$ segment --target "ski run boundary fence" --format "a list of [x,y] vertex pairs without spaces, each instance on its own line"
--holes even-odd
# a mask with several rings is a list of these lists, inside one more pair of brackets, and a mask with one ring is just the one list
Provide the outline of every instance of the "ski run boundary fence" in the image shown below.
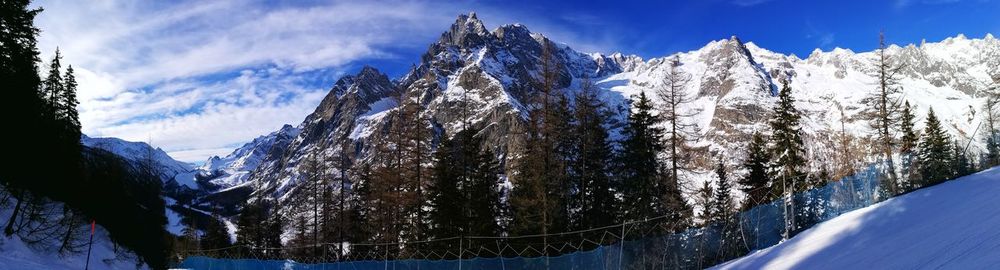
[[868,206],[885,199],[879,192],[881,170],[879,166],[872,165],[857,173],[821,187],[794,194],[738,213],[732,222],[720,222],[701,227],[691,228],[679,233],[657,235],[651,232],[660,224],[665,223],[665,217],[660,217],[628,222],[607,227],[555,234],[508,237],[486,236],[470,236],[402,243],[348,244],[327,243],[311,246],[274,249],[258,248],[237,245],[229,248],[191,251],[182,254],[184,260],[176,267],[195,269],[239,269],[244,270],[267,269],[327,269],[331,270],[350,269],[372,270],[377,269],[502,269],[701,269],[742,256],[750,252],[777,244],[788,236],[852,210]]

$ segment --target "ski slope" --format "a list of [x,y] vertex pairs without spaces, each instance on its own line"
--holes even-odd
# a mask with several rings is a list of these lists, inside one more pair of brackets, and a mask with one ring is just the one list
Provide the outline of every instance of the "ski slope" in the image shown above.
[[853,211],[819,224],[780,244],[754,252],[746,256],[714,267],[713,269],[955,269],[1000,269],[1000,166],[991,169],[907,194],[864,208]]

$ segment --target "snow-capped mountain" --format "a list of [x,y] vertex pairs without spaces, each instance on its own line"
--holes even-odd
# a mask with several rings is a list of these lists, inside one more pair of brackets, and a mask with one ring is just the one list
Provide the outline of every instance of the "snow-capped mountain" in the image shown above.
[[[372,142],[383,136],[401,102],[419,104],[439,135],[455,134],[460,127],[465,112],[490,148],[509,160],[523,145],[513,133],[523,127],[526,107],[538,95],[544,45],[548,44],[557,71],[556,88],[569,92],[576,91],[583,77],[595,82],[608,106],[622,118],[632,96],[644,91],[658,101],[654,91],[661,87],[674,58],[679,61],[679,70],[689,79],[683,87],[693,101],[681,109],[695,116],[687,119],[700,136],[694,141],[696,164],[707,171],[710,158],[721,157],[732,166],[741,162],[746,142],[753,132],[764,130],[778,89],[784,80],[790,84],[798,108],[803,112],[802,129],[815,168],[834,162],[828,159],[835,149],[833,136],[843,131],[859,140],[869,136],[869,127],[859,114],[863,108],[860,101],[875,89],[873,53],[836,49],[827,52],[816,50],[805,59],[770,51],[735,37],[713,41],[699,49],[646,60],[634,55],[583,53],[531,31],[524,25],[510,24],[488,31],[475,14],[463,15],[431,45],[421,59],[406,75],[394,80],[372,67],[365,67],[357,74],[339,79],[319,106],[292,133],[289,126],[276,133],[289,135],[287,144],[250,143],[229,156],[253,156],[241,164],[259,164],[245,179],[254,184],[258,196],[286,198],[296,186],[299,160],[323,146],[350,141],[352,154],[360,163],[370,159]],[[932,107],[951,135],[962,142],[971,142],[973,150],[981,149],[981,134],[974,134],[981,121],[982,98],[979,93],[989,81],[985,51],[1000,50],[1000,42],[990,34],[981,39],[970,39],[960,35],[937,43],[888,47],[888,53],[905,67],[900,76],[901,97],[915,107],[920,130],[927,110]],[[684,186],[700,186],[701,173],[696,172]],[[344,147],[323,147],[324,155],[336,156]],[[224,167],[210,159],[206,171]],[[238,164],[228,158],[217,160],[219,164]],[[399,92],[405,99],[393,98]]]
[[293,139],[299,134],[300,130],[289,125],[284,125],[280,130],[256,138],[250,142],[243,145],[224,157],[214,156],[210,158],[201,166],[197,168],[200,178],[208,179],[208,182],[222,189],[230,188],[245,183],[250,173],[256,169],[272,148],[284,149],[292,139]]
[[155,148],[144,142],[132,142],[110,137],[96,138],[90,137],[83,135],[80,142],[85,146],[105,150],[121,157],[132,164],[143,164],[147,162],[154,165],[157,172],[165,185],[170,185],[171,183],[191,189],[197,189],[198,185],[196,184],[193,172],[194,169],[192,164],[178,161],[174,159],[161,149]]

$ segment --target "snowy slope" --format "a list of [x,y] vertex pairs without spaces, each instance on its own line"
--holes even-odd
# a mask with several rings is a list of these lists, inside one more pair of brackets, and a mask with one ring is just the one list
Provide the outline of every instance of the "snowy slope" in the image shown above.
[[194,170],[191,164],[175,160],[162,150],[158,148],[154,148],[145,142],[133,142],[111,137],[99,138],[89,137],[83,134],[81,141],[84,146],[102,149],[115,154],[123,158],[133,164],[140,164],[148,158],[151,158],[154,164],[156,164],[160,177],[164,183],[174,180],[180,185],[193,189],[197,189],[194,177],[194,175],[190,173]]
[[715,267],[715,269],[939,269],[997,269],[1000,265],[1000,208],[994,207],[1000,203],[1000,166],[991,169],[898,197],[864,208],[850,212],[815,226],[780,244]]
[[242,146],[236,149],[231,153],[224,157],[215,156],[208,159],[203,166],[197,168],[199,175],[204,178],[211,179],[208,181],[222,189],[233,187],[244,183],[247,179],[249,175],[262,161],[271,149],[276,146],[279,148],[285,147],[290,139],[295,137],[299,134],[300,130],[289,125],[284,125],[280,130],[261,136]]

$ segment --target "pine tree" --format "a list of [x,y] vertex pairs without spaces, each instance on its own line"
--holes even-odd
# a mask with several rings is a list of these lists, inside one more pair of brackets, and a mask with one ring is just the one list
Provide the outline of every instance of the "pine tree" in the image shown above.
[[746,247],[743,243],[743,236],[739,230],[739,221],[734,207],[735,205],[731,195],[731,183],[727,176],[726,168],[721,158],[717,161],[716,172],[718,180],[718,187],[712,201],[711,219],[714,227],[720,229],[719,246],[716,262],[724,261],[745,254]]
[[[632,112],[628,115],[628,122],[623,131],[622,151],[620,163],[622,167],[619,176],[622,182],[624,196],[629,199],[623,204],[625,220],[639,220],[663,216],[667,216],[667,222],[662,229],[669,231],[676,231],[687,227],[690,223],[691,209],[681,197],[676,182],[670,183],[662,177],[657,155],[665,149],[663,142],[663,129],[655,125],[659,120],[652,112],[652,103],[643,91],[632,104]],[[643,231],[659,233],[651,228],[647,228]]]
[[876,131],[875,138],[877,142],[876,145],[886,165],[887,180],[883,187],[890,197],[899,193],[899,183],[893,159],[893,149],[896,145],[892,130],[899,113],[899,104],[897,96],[901,91],[898,85],[898,75],[902,67],[889,55],[883,33],[879,34],[879,46],[875,52],[875,75],[877,79],[876,91],[861,101],[867,106],[864,113],[870,120],[869,125]]
[[701,221],[701,225],[710,225],[713,220],[712,219],[716,214],[712,212],[714,209],[714,196],[715,192],[709,180],[702,182],[702,186],[695,191],[695,200],[697,205],[701,206],[701,212],[699,212],[696,218]]
[[951,158],[950,140],[949,136],[942,128],[931,107],[928,112],[924,134],[920,143],[919,155],[920,167],[922,178],[921,182],[922,186],[932,185],[943,181],[952,176],[950,160]]
[[213,217],[213,219],[205,223],[207,225],[201,230],[205,233],[200,237],[199,241],[203,249],[209,250],[213,250],[226,248],[232,245],[230,237],[223,224],[217,219],[220,217]]
[[806,190],[809,184],[804,171],[806,165],[805,154],[799,123],[801,115],[794,105],[794,100],[791,96],[791,89],[786,81],[779,93],[779,100],[777,105],[774,109],[773,118],[770,122],[773,144],[771,150],[774,160],[773,168],[775,169],[773,178],[777,183],[771,187],[775,192],[784,196],[794,198],[786,201],[785,209],[786,221],[786,229],[785,238],[790,237],[803,228],[800,221],[803,211],[807,210],[803,201],[796,199],[800,196],[793,196],[795,193]]
[[968,175],[972,173],[973,169],[968,156],[963,145],[957,140],[953,140],[953,147],[951,153],[952,172],[953,172],[952,178],[956,178]]
[[915,153],[919,138],[914,129],[914,125],[915,117],[912,112],[911,107],[908,101],[906,101],[901,112],[900,121],[900,131],[902,135],[900,142],[900,151],[902,159],[902,165],[903,176],[907,181],[906,185],[911,185],[915,178],[912,167]]
[[[461,236],[483,236],[502,235],[502,228],[497,221],[501,218],[502,204],[499,188],[499,165],[491,151],[481,148],[482,142],[472,130],[462,130],[451,139],[444,142],[435,154],[435,161],[432,170],[432,183],[427,190],[430,201],[429,225],[431,239],[440,239]],[[430,248],[436,250],[451,250],[453,242],[433,242]],[[466,168],[455,168],[456,164]],[[469,172],[463,176],[462,171]]]
[[748,144],[746,158],[743,163],[743,167],[749,172],[739,181],[740,188],[746,196],[743,203],[743,209],[747,210],[758,205],[764,204],[770,201],[775,196],[771,188],[772,184],[768,174],[768,165],[770,161],[770,156],[766,149],[766,142],[761,134],[755,133]]
[[442,239],[461,235],[463,227],[463,201],[464,195],[460,189],[462,178],[460,171],[454,168],[454,164],[460,164],[458,146],[454,140],[449,140],[442,143],[434,154],[434,161],[431,171],[431,183],[428,188],[429,210],[428,214],[430,234],[430,239]]
[[68,65],[64,80],[64,87],[61,93],[61,106],[58,110],[62,112],[61,118],[65,129],[65,136],[64,140],[68,149],[67,151],[79,152],[80,148],[81,129],[81,125],[76,107],[79,103],[77,97],[77,88],[78,84],[75,77],[75,73],[72,65]]
[[730,217],[734,212],[734,204],[731,193],[732,190],[730,181],[727,176],[725,165],[721,159],[717,160],[716,172],[718,182],[712,202],[712,214],[711,221],[714,223],[727,222]]
[[63,112],[61,110],[64,106],[62,99],[62,93],[65,89],[64,80],[61,74],[61,61],[62,57],[59,50],[57,49],[53,58],[50,63],[48,75],[43,82],[43,98],[45,98],[49,107],[49,115],[54,120],[59,120],[62,116]]
[[587,78],[580,83],[581,88],[579,93],[575,96],[574,115],[576,122],[571,133],[576,135],[575,145],[571,148],[576,151],[570,163],[571,178],[578,180],[575,186],[576,192],[573,199],[574,207],[579,210],[573,219],[573,230],[581,230],[606,226],[617,223],[617,213],[618,205],[609,173],[613,155],[608,132],[605,126],[609,123],[609,113],[599,97],[595,87]]
[[772,130],[771,139],[773,143],[770,151],[774,159],[773,165],[775,170],[774,179],[778,184],[772,187],[776,194],[789,194],[804,190],[807,186],[804,169],[806,164],[804,146],[801,135],[800,123],[801,113],[795,108],[794,99],[791,95],[791,89],[786,82],[779,93],[779,100],[777,105],[774,109],[773,118],[769,123]]

